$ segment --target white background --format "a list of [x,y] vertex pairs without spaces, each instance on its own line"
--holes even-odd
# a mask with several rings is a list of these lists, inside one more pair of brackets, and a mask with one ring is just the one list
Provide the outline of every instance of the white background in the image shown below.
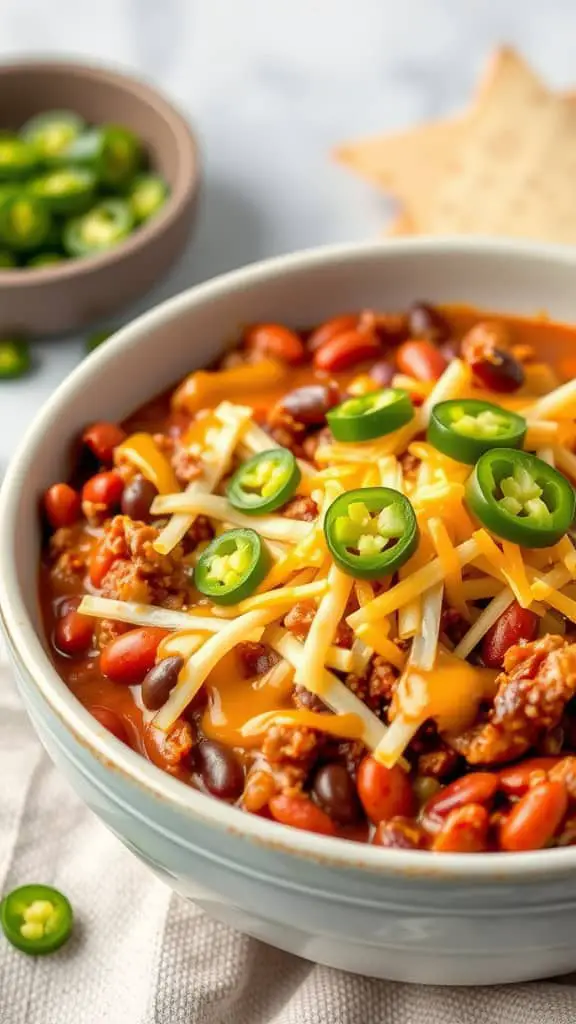
[[[326,242],[376,237],[391,213],[385,198],[329,161],[329,150],[339,141],[402,126],[445,113],[465,104],[490,49],[502,41],[516,44],[553,85],[575,84],[576,4],[573,0],[231,0],[0,0],[0,60],[28,54],[97,58],[142,74],[164,89],[187,114],[198,132],[204,164],[204,190],[196,229],[188,254],[169,280],[139,304],[140,311],[165,296],[222,271],[270,255]],[[20,383],[0,383],[0,471],[39,404],[82,357],[81,338],[42,342],[35,346],[36,373]],[[125,321],[136,311],[128,309],[116,322]]]

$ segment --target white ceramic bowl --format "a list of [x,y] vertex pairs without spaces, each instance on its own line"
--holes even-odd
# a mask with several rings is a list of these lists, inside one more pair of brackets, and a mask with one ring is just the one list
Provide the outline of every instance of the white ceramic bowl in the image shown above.
[[37,604],[38,500],[44,488],[67,472],[70,441],[89,420],[119,418],[197,366],[213,359],[242,323],[263,319],[309,324],[340,311],[365,305],[399,309],[416,298],[471,302],[485,307],[530,312],[545,308],[555,317],[576,320],[576,250],[477,240],[415,240],[322,249],[289,256],[243,269],[188,291],[140,318],[78,368],[46,404],[22,443],[5,479],[0,498],[0,608],[23,699],[45,747],[79,794],[116,835],[172,887],[222,921],[274,945],[321,963],[383,978],[445,984],[493,983],[535,978],[575,969],[576,961],[576,848],[515,855],[447,855],[387,850],[301,832],[241,812],[181,784],[117,741],[84,710],[55,672],[46,652]]

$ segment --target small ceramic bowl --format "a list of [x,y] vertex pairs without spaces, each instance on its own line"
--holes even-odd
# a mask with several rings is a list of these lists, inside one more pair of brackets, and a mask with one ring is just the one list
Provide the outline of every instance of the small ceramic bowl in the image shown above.
[[27,61],[0,66],[0,129],[17,129],[33,115],[52,109],[73,109],[89,123],[113,122],[130,128],[141,138],[153,169],[158,170],[170,184],[170,197],[158,215],[138,229],[123,243],[101,254],[38,269],[0,270],[0,330],[44,335],[81,329],[136,299],[166,274],[184,248],[191,228],[199,181],[198,153],[194,137],[187,123],[174,107],[153,88],[144,82],[101,67],[62,62]]
[[86,711],[58,675],[48,655],[38,609],[39,500],[44,488],[67,473],[70,442],[88,422],[99,419],[117,420],[194,369],[214,360],[241,323],[272,320],[298,325],[318,322],[341,311],[363,307],[404,308],[415,299],[475,303],[481,307],[529,313],[545,307],[555,318],[576,321],[576,249],[469,239],[445,240],[433,238],[329,248],[283,257],[239,270],[178,295],[126,327],[85,361],[47,402],[19,448],[0,491],[0,613],[24,703],[47,750],[83,799],[120,839],[174,889],[231,926],[298,955],[345,970],[397,980],[439,984],[485,984],[534,979],[575,969],[576,847],[515,854],[442,854],[377,847],[300,831],[243,811],[184,785],[117,740]]

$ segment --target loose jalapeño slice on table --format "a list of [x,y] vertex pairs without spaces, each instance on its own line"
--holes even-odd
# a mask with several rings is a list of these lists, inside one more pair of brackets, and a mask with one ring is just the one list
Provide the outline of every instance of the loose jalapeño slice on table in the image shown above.
[[399,492],[389,487],[359,488],[339,495],[329,507],[325,518],[324,531],[327,544],[334,560],[344,572],[357,578],[374,579],[388,576],[405,563],[417,547],[419,534],[415,513],[409,500]]
[[14,946],[24,952],[33,955],[47,954],[55,951],[65,943],[71,934],[73,923],[73,911],[68,899],[61,893],[52,887],[39,884],[31,884],[15,889],[4,898],[0,904],[0,923],[7,939]]

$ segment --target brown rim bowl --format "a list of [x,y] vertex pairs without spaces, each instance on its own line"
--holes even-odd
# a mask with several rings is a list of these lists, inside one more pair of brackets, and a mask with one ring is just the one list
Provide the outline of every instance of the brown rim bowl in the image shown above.
[[30,116],[52,109],[73,109],[91,123],[115,122],[129,127],[142,139],[152,167],[168,180],[171,195],[162,210],[117,247],[96,255],[38,269],[0,270],[0,329],[5,331],[46,335],[80,330],[139,298],[166,274],[182,252],[190,234],[199,186],[199,162],[196,141],[186,121],[166,99],[147,83],[105,68],[74,63],[25,61],[0,67],[0,128],[18,129]]

